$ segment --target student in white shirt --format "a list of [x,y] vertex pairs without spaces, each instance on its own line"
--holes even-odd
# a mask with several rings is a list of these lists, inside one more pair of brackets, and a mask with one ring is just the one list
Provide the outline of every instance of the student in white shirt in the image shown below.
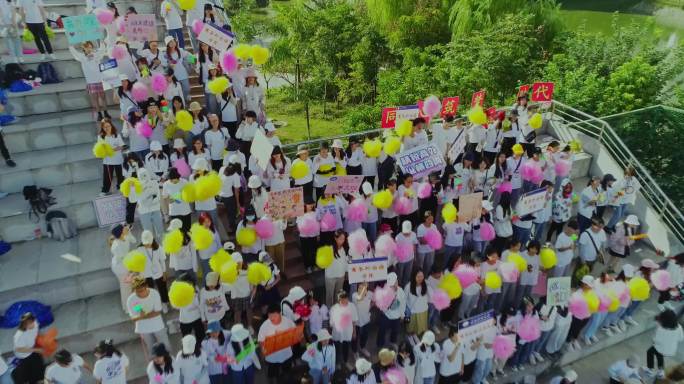
[[169,169],[169,160],[168,156],[164,153],[162,145],[159,141],[152,141],[150,144],[150,153],[147,154],[145,158],[145,168],[154,174],[157,180],[164,180],[167,176],[166,174]]
[[405,285],[409,282],[410,277],[413,267],[416,250],[418,243],[417,235],[412,230],[412,226],[410,221],[407,220],[402,222],[402,232],[394,237],[398,247],[404,247],[408,253],[403,261],[398,259],[397,260],[396,271],[400,284]]
[[130,285],[134,292],[129,297],[127,301],[128,312],[135,325],[135,333],[140,335],[148,351],[151,351],[155,343],[162,343],[166,345],[170,345],[169,339],[165,328],[165,324],[162,317],[162,303],[160,295],[156,290],[149,288],[146,280],[140,277],[136,277]]
[[524,150],[520,143],[512,146],[513,156],[506,159],[506,177],[511,183],[512,190],[511,193],[512,195],[511,200],[513,205],[517,204],[518,199],[523,191],[522,168],[527,159],[524,155]]
[[183,100],[190,100],[190,90],[189,75],[185,66],[184,61],[187,61],[191,54],[178,45],[177,40],[171,36],[167,36],[164,40],[166,48],[162,60],[169,71],[171,69],[176,78],[181,85],[182,89]]
[[530,240],[527,245],[526,250],[520,254],[527,263],[527,270],[520,272],[519,285],[515,291],[515,297],[514,306],[519,307],[523,297],[531,296],[532,290],[535,285],[537,285],[540,271],[540,260],[539,255],[540,247],[540,243],[534,240]]
[[178,46],[181,48],[185,48],[184,38],[182,29],[183,25],[180,15],[183,12],[175,0],[164,0],[161,4],[161,10],[160,15],[165,23],[166,29],[169,36],[174,37],[178,42]]
[[[337,294],[337,304],[333,305],[330,310],[330,325],[333,331],[332,334],[336,349],[340,351],[341,363],[343,364],[348,361],[350,349],[352,348],[352,341],[355,335],[355,329],[358,322],[358,313],[354,304],[350,303],[346,291],[341,290]],[[338,324],[339,318],[348,314],[351,318],[351,323],[347,325]]]
[[411,149],[428,143],[428,137],[426,132],[424,129],[426,123],[424,118],[418,117],[411,122],[413,126],[411,134],[402,138],[403,142],[402,151],[407,151]]
[[643,382],[640,375],[641,361],[638,355],[634,354],[628,358],[619,360],[609,366],[608,371],[610,378],[610,384],[627,384],[635,381],[640,383]]
[[[215,96],[216,100],[216,105],[221,117],[222,126],[227,129],[231,138],[236,138],[239,120],[239,104],[240,100],[236,95],[233,87],[229,86],[223,93]],[[216,70],[216,66],[212,64],[209,64],[209,71],[212,72]]]
[[329,144],[323,140],[320,145],[319,152],[320,153],[313,158],[313,165],[312,172],[315,174],[313,186],[316,190],[316,198],[322,197],[326,186],[329,181],[330,177],[334,175],[335,171],[335,162],[329,151]]
[[410,209],[408,213],[401,214],[399,218],[400,222],[404,222],[405,220],[409,220],[414,228],[418,226],[420,221],[419,215],[418,211],[419,205],[417,194],[416,186],[414,182],[413,176],[409,174],[410,175],[405,175],[403,182],[398,188],[398,197],[404,197],[408,199],[411,203]]
[[147,281],[148,286],[152,286],[156,288],[161,298],[162,304],[162,313],[168,312],[168,305],[169,301],[166,280],[166,256],[163,250],[155,240],[151,231],[144,230],[141,235],[141,240],[142,246],[137,249],[146,256],[145,269],[142,274]]
[[205,285],[201,290],[199,295],[201,315],[203,322],[208,323],[222,320],[229,309],[228,303],[226,299],[226,288],[219,281],[219,275],[215,272],[210,272],[206,274]]
[[[657,325],[653,339],[653,345],[647,351],[647,366],[646,373],[650,376],[656,375],[660,379],[665,378],[664,365],[664,357],[673,357],[677,352],[678,346],[684,339],[684,333],[681,326],[678,322],[676,313],[669,308],[659,314],[656,318]],[[655,366],[654,357],[657,361],[658,371],[654,371]]]
[[314,383],[331,382],[336,368],[336,346],[330,343],[331,337],[327,329],[322,329],[315,334],[317,340],[308,346],[307,350],[302,354],[301,359],[309,365],[309,373],[312,377]]
[[148,365],[146,370],[149,382],[157,384],[181,384],[180,377],[180,371],[176,365],[176,363],[169,353],[165,343],[160,342],[156,344],[150,349],[151,355],[151,360]]
[[353,349],[355,353],[361,352],[365,355],[368,354],[366,347],[367,342],[370,329],[372,292],[368,292],[368,283],[363,282],[357,285],[357,291],[352,294],[352,301],[358,313],[358,320],[356,328],[356,341],[353,345]]
[[258,81],[256,70],[250,67],[245,73],[245,85],[242,90],[243,104],[243,110],[247,112],[252,111],[254,114],[254,119],[262,125],[265,121],[265,96],[263,88],[260,85]]
[[627,212],[626,211],[628,205],[634,205],[638,193],[641,187],[640,183],[636,177],[636,171],[633,167],[629,166],[624,170],[624,178],[614,183],[614,189],[617,196],[617,201],[615,204],[612,216],[607,225],[607,226],[611,231],[617,222],[621,220]]
[[448,337],[443,341],[441,350],[442,351],[439,370],[440,382],[447,383],[455,383],[459,382],[464,372],[464,346],[459,339],[457,327],[450,327]]
[[128,370],[130,362],[127,356],[116,349],[111,339],[107,339],[99,342],[94,351],[96,359],[93,369],[93,376],[98,384],[125,384]]
[[[268,319],[263,322],[259,330],[257,339],[262,346],[266,338],[280,332],[290,329],[296,325],[291,320],[282,316],[280,312],[280,306],[276,304],[271,304],[268,309]],[[292,351],[292,347],[287,347],[271,354],[265,357],[265,361],[268,363],[267,377],[270,384],[277,384],[287,374],[291,364]]]
[[406,328],[407,333],[411,335],[417,340],[417,335],[423,334],[428,328],[428,311],[430,299],[432,295],[432,289],[426,284],[425,275],[422,269],[419,266],[413,273],[410,282],[403,288],[407,298],[407,307],[410,314],[410,321]]
[[15,383],[36,383],[43,379],[45,369],[42,355],[43,349],[36,346],[36,341],[39,331],[39,324],[35,317],[30,311],[21,316],[18,328],[13,337],[13,345],[14,357],[20,360],[11,375]]
[[57,60],[53,53],[53,49],[48,37],[45,24],[47,20],[47,17],[43,1],[41,0],[17,0],[17,5],[18,11],[25,23],[28,30],[31,32],[35,39],[36,46],[42,55],[41,60],[46,61],[46,53],[50,60]]
[[205,146],[203,140],[203,136],[204,130],[209,127],[208,121],[208,117],[204,117],[204,121],[207,125],[200,132],[196,134],[192,140],[192,145],[191,149],[188,153],[188,164],[194,164],[197,158],[204,158],[208,161],[212,160],[211,159],[210,152]]
[[604,254],[604,248],[606,247],[607,237],[605,232],[603,229],[603,219],[595,217],[591,221],[591,227],[583,232],[580,233],[578,242],[579,246],[579,256],[582,262],[587,263],[591,271],[591,269],[596,261],[599,254]]
[[601,179],[597,176],[592,177],[587,186],[581,191],[580,200],[578,204],[578,213],[577,217],[579,226],[580,233],[588,229],[591,225],[591,220],[596,214],[596,207],[599,197],[599,188]]
[[99,65],[106,53],[106,45],[101,45],[99,49],[95,50],[93,43],[89,40],[81,44],[82,52],[70,45],[69,49],[75,60],[80,62],[86,83],[86,89],[90,97],[90,102],[94,113],[97,113],[99,121],[103,118],[103,112],[105,117],[112,119],[106,110],[106,103],[104,90],[102,82],[102,77]]
[[284,156],[282,149],[278,146],[273,148],[273,150],[270,159],[266,168],[266,175],[272,192],[281,191],[290,188],[290,177],[291,163],[289,159]]
[[182,349],[176,354],[175,367],[179,372],[180,380],[180,384],[210,384],[208,372],[208,358],[197,341],[195,336],[191,335],[185,335],[182,339]]
[[81,383],[82,369],[90,370],[90,368],[79,355],[71,353],[65,349],[61,349],[54,355],[55,362],[48,366],[45,372],[45,378],[44,382],[47,384],[76,384]]
[[430,230],[438,231],[437,227],[434,223],[434,218],[433,213],[429,211],[425,211],[424,216],[424,222],[419,225],[416,231],[416,235],[418,239],[418,243],[416,263],[416,267],[428,272],[431,270],[434,263],[435,251],[427,242],[425,236]]
[[426,331],[422,336],[421,341],[414,348],[414,352],[416,359],[417,375],[417,379],[419,374],[424,384],[430,384],[434,383],[437,374],[436,367],[440,362],[441,349],[439,345],[435,343],[435,334],[431,331]]
[[346,382],[348,384],[376,384],[376,378],[374,373],[372,370],[372,366],[370,362],[363,358],[358,358],[355,363],[355,371],[352,373],[350,375]]
[[376,343],[377,348],[382,348],[385,344],[385,335],[389,330],[390,336],[390,342],[396,343],[399,331],[401,321],[404,319],[407,302],[406,294],[402,288],[398,286],[398,281],[397,276],[393,271],[387,275],[386,287],[387,286],[391,287],[395,292],[395,297],[389,308],[380,312],[380,316],[378,324],[378,333]]
[[334,232],[332,245],[333,247],[333,261],[331,265],[325,269],[325,282],[326,304],[329,308],[333,305],[336,294],[343,289],[344,279],[347,269],[349,246],[347,242],[347,237],[345,232],[339,229]]
[[[194,333],[197,338],[205,338],[205,327],[201,317],[201,310],[199,302],[199,294],[195,286],[192,303],[179,309],[179,315],[178,319],[180,324],[180,330],[182,335],[185,336]],[[176,280],[186,282],[194,286],[196,283],[195,273],[191,270],[189,271],[185,271],[181,274],[177,275]],[[196,260],[196,255],[193,255]]]
[[[230,161],[228,165],[222,167],[219,171],[219,175],[221,179],[221,189],[219,193],[219,196],[227,213],[226,213],[228,224],[227,232],[232,233],[235,231],[237,223],[237,218],[241,208],[241,172],[239,163]],[[237,156],[233,155],[230,160],[236,160],[237,160]]]
[[13,2],[9,1],[0,1],[0,27],[5,28],[7,32],[4,38],[8,49],[8,55],[12,58],[12,62],[19,63],[24,63],[22,44],[22,27],[21,20],[19,19],[17,9]]
[[300,186],[303,188],[304,198],[309,197],[314,200],[313,191],[314,168],[313,163],[309,156],[308,147],[306,144],[300,144],[297,148],[296,157],[291,164],[291,168],[295,166],[298,162],[302,162],[306,164],[308,168],[308,172],[303,177],[297,178],[293,177],[294,185],[295,187]]
[[494,227],[496,235],[495,246],[501,251],[507,242],[511,239],[513,234],[512,223],[512,196],[510,192],[505,192],[500,195],[500,200],[494,211]]
[[556,251],[557,263],[552,272],[553,277],[557,277],[568,276],[570,272],[569,267],[571,264],[574,257],[575,243],[572,236],[577,236],[577,232],[578,226],[576,220],[571,220],[566,226],[561,234],[559,234],[554,245]]
[[231,327],[231,335],[230,342],[227,346],[227,354],[234,358],[229,361],[231,375],[233,383],[237,383],[254,384],[255,373],[254,369],[261,369],[260,361],[256,351],[255,343],[250,336],[250,332],[241,323],[237,323]]
[[98,137],[98,141],[102,141],[108,144],[114,151],[112,155],[102,159],[103,163],[103,172],[102,195],[110,193],[110,192],[114,177],[116,177],[116,184],[117,190],[123,180],[122,169],[123,160],[122,151],[124,148],[124,144],[122,136],[118,133],[116,128],[109,119],[104,119],[100,121],[100,129]]
[[228,348],[230,344],[230,332],[223,329],[219,321],[212,321],[207,324],[206,336],[201,344],[202,350],[207,357],[208,363],[208,374],[211,382],[218,383],[223,383],[228,381],[228,371],[226,369],[226,364],[228,361]]
[[235,138],[240,141],[240,151],[249,159],[251,154],[250,150],[252,141],[257,132],[260,131],[259,124],[257,121],[257,114],[253,111],[247,110],[245,113],[244,120],[240,124],[235,134]]

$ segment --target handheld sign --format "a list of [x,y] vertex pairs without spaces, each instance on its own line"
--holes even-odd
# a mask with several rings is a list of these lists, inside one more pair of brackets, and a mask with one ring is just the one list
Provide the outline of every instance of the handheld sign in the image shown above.
[[93,41],[104,38],[102,28],[94,14],[86,14],[88,15],[72,16],[62,18],[67,40],[69,45],[73,45],[85,42],[86,41]]

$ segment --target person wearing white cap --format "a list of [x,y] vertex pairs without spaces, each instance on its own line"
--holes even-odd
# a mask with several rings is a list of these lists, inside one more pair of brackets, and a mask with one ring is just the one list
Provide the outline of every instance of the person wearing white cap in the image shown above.
[[268,193],[265,188],[260,177],[256,174],[252,174],[248,180],[247,186],[251,191],[252,197],[250,202],[255,212],[256,217],[260,218],[265,215],[265,210],[266,204],[268,200]]
[[440,345],[435,343],[435,336],[433,332],[428,330],[429,331],[424,332],[419,343],[414,346],[414,354],[416,358],[416,376],[420,375],[424,384],[433,384],[437,373],[435,365],[440,363]]
[[639,220],[636,215],[631,214],[626,217],[624,221],[620,222],[615,226],[614,230],[610,235],[608,239],[608,245],[610,257],[610,260],[608,264],[612,270],[619,270],[619,266],[620,262],[631,254],[631,247],[635,241],[633,237],[638,234]]
[[247,165],[246,157],[243,153],[239,151],[239,142],[235,139],[229,139],[227,145],[226,150],[223,159],[223,167],[227,166],[231,164],[235,164],[239,170],[244,171]]
[[309,374],[313,377],[313,384],[330,383],[336,368],[336,347],[329,342],[332,338],[327,329],[321,329],[316,334],[316,341],[310,344],[305,352],[301,355],[301,359],[309,365]]
[[182,349],[177,353],[174,368],[179,369],[180,380],[180,384],[210,384],[208,372],[208,359],[206,353],[201,348],[199,343],[197,343],[196,337],[192,335],[186,335],[181,339]]
[[139,109],[138,103],[134,99],[131,92],[133,82],[129,80],[134,78],[135,80],[136,76],[130,77],[126,74],[119,74],[119,79],[121,82],[121,84],[114,93],[114,100],[119,102],[120,115],[125,120],[129,120],[129,108]]
[[[164,63],[167,67],[167,71],[171,69],[176,80],[180,83],[182,90],[181,96],[183,100],[184,104],[190,100],[190,90],[189,75],[185,65],[184,61],[190,63],[190,58],[193,57],[190,53],[181,47],[178,46],[177,40],[170,36],[167,36],[164,41],[166,46],[166,50],[163,55],[163,59]],[[168,78],[168,71],[167,73],[167,80]],[[166,91],[164,95],[166,98]]]
[[310,170],[315,174],[314,179],[313,186],[316,190],[316,199],[321,198],[329,181],[331,176],[334,176],[335,170],[335,160],[329,152],[329,143],[322,141],[319,148],[319,152],[313,159],[313,166]]
[[229,132],[226,128],[222,127],[218,116],[214,114],[209,114],[208,117],[209,125],[209,129],[204,132],[204,141],[209,151],[211,161],[213,170],[218,171],[222,164],[224,150],[227,142],[230,137]]
[[358,358],[355,363],[355,371],[352,373],[350,375],[346,382],[348,384],[375,384],[376,382],[375,374],[372,371],[372,364],[367,360],[363,358]]
[[[110,147],[113,151],[112,155],[102,158],[103,179],[102,183],[101,196],[103,196],[110,193],[113,183],[118,190],[123,181],[122,166],[124,161],[122,153],[124,146],[122,135],[118,133],[116,128],[110,119],[102,119],[99,123],[100,127],[97,139],[97,143],[104,143]],[[116,176],[116,184],[113,182]]]
[[254,369],[261,369],[260,361],[256,351],[256,345],[250,336],[250,332],[241,323],[237,323],[231,327],[230,334],[231,335],[230,342],[227,347],[227,351],[230,368],[230,374],[232,378],[232,383],[250,384],[254,384],[255,373]]
[[225,286],[220,283],[218,273],[212,271],[206,274],[205,282],[205,286],[201,289],[199,297],[202,321],[208,323],[215,321],[221,321],[229,309],[229,306],[226,297],[227,290]]
[[291,162],[291,168],[296,166],[297,163],[301,162],[306,164],[306,169],[307,171],[304,176],[297,178],[293,178],[295,186],[299,186],[303,187],[304,196],[305,198],[308,196],[312,199],[314,198],[313,193],[313,171],[313,162],[309,156],[308,147],[306,144],[301,144],[297,146],[296,158]]
[[[219,176],[221,180],[221,188],[218,195],[226,211],[226,216],[228,223],[226,230],[229,233],[233,233],[236,228],[238,215],[241,211],[241,183],[242,177],[239,163],[233,162],[222,167],[219,171]],[[237,159],[236,155],[232,155],[231,160]]]
[[386,332],[390,331],[390,342],[396,343],[401,322],[405,315],[407,300],[405,292],[398,284],[398,277],[394,272],[390,272],[387,276],[386,287],[388,286],[395,291],[395,297],[389,308],[388,308],[380,313],[376,343],[378,349],[385,345],[385,336]]
[[168,214],[171,219],[177,218],[181,220],[183,224],[182,229],[185,233],[190,230],[191,222],[191,209],[189,203],[182,199],[182,191],[188,181],[182,178],[176,168],[170,168],[168,175],[168,179],[163,183],[161,195],[168,207]]
[[145,168],[154,174],[156,180],[163,180],[167,176],[166,174],[169,169],[169,157],[164,153],[162,144],[158,141],[151,141],[150,146],[150,152],[145,157]]
[[335,162],[335,175],[346,175],[347,159],[347,155],[344,149],[344,146],[341,139],[334,139],[331,148],[331,154]]
[[258,82],[258,75],[254,67],[246,69],[245,74],[245,84],[242,89],[243,99],[243,107],[245,111],[253,111],[255,114],[255,120],[259,119],[260,124],[264,122],[265,118],[265,94],[263,89]]
[[[569,351],[577,350],[581,350],[581,345],[579,342],[579,337],[581,332],[587,325],[591,319],[591,317],[583,319],[579,319],[573,315],[567,339]],[[572,295],[582,295],[587,292],[592,291],[595,284],[595,278],[588,274],[582,277],[579,285],[580,287]],[[594,341],[585,337],[585,342],[587,346],[592,344]]]
[[282,147],[282,144],[280,139],[277,135],[277,131],[275,125],[270,121],[266,121],[266,122],[263,127],[263,132],[264,134],[269,140],[274,147]]
[[247,326],[253,334],[252,321],[252,307],[250,302],[256,293],[257,287],[250,285],[247,276],[247,265],[243,260],[243,256],[238,252],[230,251],[232,260],[237,264],[238,275],[237,279],[234,283],[227,285],[230,296],[230,306],[232,309],[234,317],[234,323],[238,323],[242,322],[244,317]]
[[[217,211],[217,206],[215,196],[211,196],[204,200],[199,200],[195,201],[194,209],[197,213],[201,213],[205,212],[211,216],[215,228],[218,232],[218,227],[220,223]],[[203,158],[198,158],[192,165],[193,173],[191,177],[191,180],[196,182],[199,178],[208,175],[210,171],[208,162]]]
[[142,276],[147,280],[148,286],[156,288],[160,295],[162,301],[163,313],[167,313],[169,300],[166,282],[166,256],[163,250],[155,240],[151,231],[144,230],[141,235],[141,241],[142,245],[137,249],[146,256],[146,261],[144,270]]
[[377,238],[378,222],[378,209],[372,204],[373,188],[372,184],[368,182],[364,182],[361,187],[362,188],[363,198],[368,209],[368,215],[366,219],[362,222],[362,227],[365,232],[370,243],[374,244]]
[[400,285],[405,286],[409,281],[413,266],[413,262],[418,243],[418,239],[416,235],[412,230],[412,224],[408,219],[402,222],[401,232],[395,236],[395,240],[398,249],[400,246],[405,254],[397,258],[396,270]]
[[185,141],[181,138],[175,138],[173,142],[172,152],[170,156],[170,163],[175,165],[176,161],[181,160],[187,162],[187,154]]
[[299,286],[293,286],[289,291],[288,295],[282,300],[281,305],[281,312],[283,316],[295,322],[300,320],[301,316],[295,312],[294,308],[298,305],[303,304],[306,297],[306,292]]
[[464,243],[464,236],[469,227],[468,223],[461,223],[457,220],[448,223],[446,222],[441,223],[444,234],[444,251],[445,263],[442,265],[451,266],[454,259],[458,260],[460,259]]
[[549,384],[573,384],[577,383],[578,378],[578,374],[573,370],[568,370],[561,376],[556,376],[552,378],[549,382]]

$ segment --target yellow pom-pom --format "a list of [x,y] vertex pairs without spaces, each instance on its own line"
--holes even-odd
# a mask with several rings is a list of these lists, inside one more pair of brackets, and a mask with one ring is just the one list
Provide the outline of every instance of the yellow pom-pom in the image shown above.
[[257,239],[257,235],[255,229],[250,227],[244,227],[239,230],[237,234],[236,239],[239,245],[246,247],[250,247],[255,243]]
[[196,249],[201,251],[209,248],[214,240],[213,233],[208,229],[202,225],[198,223],[194,223],[191,227],[190,232],[190,237],[194,244]]
[[93,147],[92,151],[95,157],[101,159],[112,156],[114,153],[114,151],[110,144],[109,144],[103,140],[98,140]]
[[176,113],[175,118],[177,127],[186,132],[191,131],[193,124],[193,118],[191,114],[185,110],[181,110]]
[[212,94],[217,95],[221,94],[227,90],[230,85],[229,81],[225,76],[220,76],[210,81],[207,85],[207,87]]
[[528,122],[529,126],[534,129],[537,129],[541,127],[543,122],[542,115],[539,113],[535,113],[529,118]]
[[334,257],[333,252],[333,246],[323,246],[317,249],[316,256],[316,263],[319,268],[325,269],[329,267],[333,262]]
[[231,259],[222,265],[220,272],[220,276],[221,282],[228,284],[233,284],[237,280],[238,274],[238,266],[236,262]]
[[308,174],[310,170],[309,166],[306,162],[302,161],[297,161],[292,164],[291,169],[291,177],[294,179],[300,179],[304,177]]
[[584,296],[587,302],[589,310],[592,314],[598,310],[600,304],[600,300],[597,294],[592,290],[586,292],[584,292]]
[[192,304],[195,294],[195,290],[192,284],[182,281],[174,281],[171,285],[168,291],[168,295],[171,306],[177,309],[185,307]]
[[251,47],[250,54],[252,58],[255,65],[261,65],[265,64],[268,59],[270,55],[269,50],[261,46],[255,45]]
[[394,136],[390,136],[385,139],[384,146],[384,152],[388,155],[393,155],[399,152],[401,145],[401,141],[398,137]]
[[216,253],[212,255],[209,261],[210,268],[215,272],[220,273],[222,270],[222,266],[229,261],[232,261],[231,255],[227,251],[223,249],[219,249]]
[[188,11],[194,8],[196,4],[196,0],[179,0],[178,3],[181,9],[185,11]]
[[172,254],[176,253],[180,251],[183,245],[184,237],[180,229],[176,229],[165,234],[164,240],[163,244],[164,252],[168,254]]
[[512,152],[517,155],[521,155],[524,153],[524,149],[521,144],[514,144],[512,147]]
[[195,196],[197,201],[201,201],[206,200],[212,198],[217,195],[221,191],[222,182],[220,178],[217,173],[213,172],[207,174],[196,179],[194,183],[195,187]]
[[271,277],[271,272],[269,267],[264,264],[260,262],[256,262],[249,264],[247,271],[247,279],[250,284],[255,285],[266,283]]
[[137,178],[133,177],[129,177],[124,180],[121,184],[120,189],[123,196],[128,198],[130,195],[131,189],[135,189],[136,194],[142,194],[142,186],[140,182]]
[[572,140],[567,144],[571,147],[570,148],[573,153],[577,153],[582,152],[582,145],[581,141],[577,140]]
[[373,195],[372,202],[375,207],[379,209],[387,209],[391,207],[393,200],[393,196],[391,192],[387,190],[383,190],[378,192]]
[[142,273],[145,269],[147,258],[143,252],[137,250],[133,250],[126,255],[123,260],[123,264],[128,271],[133,272]]
[[458,278],[454,275],[450,273],[445,273],[438,287],[445,291],[449,297],[449,298],[453,300],[461,296],[462,292],[462,287]]
[[634,277],[628,282],[628,286],[630,294],[631,299],[635,301],[643,301],[648,299],[650,294],[650,287],[648,281],[641,277]]
[[555,251],[551,248],[547,247],[543,247],[540,252],[540,262],[541,266],[545,269],[550,269],[554,267],[557,263],[557,259]]
[[495,290],[501,288],[502,284],[502,279],[500,275],[495,271],[490,271],[485,274],[485,286],[490,289]]
[[451,223],[456,221],[457,217],[457,209],[454,205],[454,204],[449,202],[449,203],[444,204],[443,208],[442,209],[442,216],[445,223]]
[[482,125],[487,124],[488,120],[486,114],[481,106],[477,106],[468,111],[467,116],[469,121],[474,124]]
[[246,44],[238,44],[234,49],[235,54],[239,59],[246,60],[250,57],[251,53],[251,46],[250,46]]
[[413,132],[413,122],[410,120],[404,120],[399,123],[399,125],[395,127],[395,132],[399,137],[403,137],[408,136]]
[[519,253],[515,252],[514,252],[508,255],[507,261],[515,264],[517,268],[520,272],[523,272],[527,270],[527,262]]
[[182,187],[180,196],[182,201],[189,203],[196,201],[196,189],[194,184],[190,182],[188,182]]
[[328,164],[323,164],[319,166],[319,171],[325,173],[333,171],[334,165]]
[[337,163],[335,170],[335,175],[338,176],[346,176],[347,174],[346,168],[339,163]]
[[617,311],[620,307],[620,303],[619,299],[616,294],[612,291],[607,291],[607,295],[611,301],[611,302],[608,309],[609,312],[613,312]]
[[368,140],[364,142],[363,146],[363,150],[367,157],[372,158],[378,158],[382,150],[382,144],[380,140],[379,139],[375,139],[373,140]]

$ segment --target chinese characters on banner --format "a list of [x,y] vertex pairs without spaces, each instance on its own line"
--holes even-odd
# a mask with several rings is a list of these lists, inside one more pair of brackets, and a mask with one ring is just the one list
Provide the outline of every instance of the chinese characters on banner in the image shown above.
[[155,17],[153,14],[131,14],[126,16],[125,17],[125,26],[124,35],[127,39],[129,43],[143,43],[146,41],[158,41]]
[[302,216],[304,212],[303,191],[303,187],[298,187],[280,191],[273,191],[269,192],[266,210],[271,217],[275,219],[281,219]]
[[495,119],[496,117],[497,112],[496,107],[491,107],[487,109],[486,110],[486,114],[489,119]]
[[433,172],[440,171],[446,166],[443,155],[435,144],[430,143],[411,149],[408,151],[397,154],[397,161],[403,173],[407,173],[412,175],[416,178],[420,178]]
[[448,115],[456,115],[458,110],[459,102],[459,96],[453,97],[447,97],[442,100],[442,109],[440,113],[441,116],[444,117]]
[[470,346],[476,339],[481,337],[486,340],[492,340],[496,334],[496,323],[493,309],[479,314],[460,321],[458,323],[458,332],[459,340],[463,345]]
[[349,194],[358,193],[362,182],[363,182],[364,176],[352,175],[348,175],[344,176],[334,176],[330,177],[329,181],[324,192],[329,194],[344,193]]
[[66,35],[69,45],[73,45],[85,42],[86,41],[95,41],[104,37],[103,31],[99,22],[94,14],[86,14],[88,15],[71,16],[62,18]]
[[459,196],[458,219],[458,223],[464,223],[472,220],[481,217],[482,209],[482,202],[483,192],[477,192],[469,194]]
[[205,43],[221,52],[226,52],[231,45],[235,37],[236,36],[232,33],[219,27],[209,23],[205,24],[201,32],[198,36],[198,40]]
[[303,338],[304,325],[303,323],[299,325],[281,332],[277,332],[273,335],[267,336],[261,344],[261,348],[264,356],[267,356],[281,350],[292,346],[301,342]]
[[93,202],[97,221],[100,228],[108,227],[114,224],[123,223],[126,219],[126,204],[127,206],[126,198],[120,194],[115,194],[94,199]]
[[553,278],[549,278],[547,281],[547,306],[557,306],[555,305],[565,306],[568,304],[571,293],[571,277],[557,277]]
[[485,90],[480,90],[480,91],[473,93],[471,101],[471,108],[478,106],[483,107],[484,103],[485,95],[486,94]]
[[516,207],[517,215],[522,216],[532,213],[536,212],[543,209],[546,203],[546,188],[542,188],[527,193],[522,196],[519,201]]
[[348,273],[349,283],[352,284],[363,282],[382,281],[386,280],[387,276],[388,258],[384,257],[381,258],[355,259],[348,263]]
[[530,85],[526,85],[521,85],[519,88],[517,95],[518,97],[522,96],[527,95],[530,89]]
[[545,102],[552,101],[553,97],[554,87],[554,82],[535,82],[532,87],[532,95],[531,100],[535,102]]
[[381,128],[393,128],[403,120],[412,120],[418,117],[420,112],[418,105],[408,105],[410,106],[393,107],[383,108],[382,115]]

